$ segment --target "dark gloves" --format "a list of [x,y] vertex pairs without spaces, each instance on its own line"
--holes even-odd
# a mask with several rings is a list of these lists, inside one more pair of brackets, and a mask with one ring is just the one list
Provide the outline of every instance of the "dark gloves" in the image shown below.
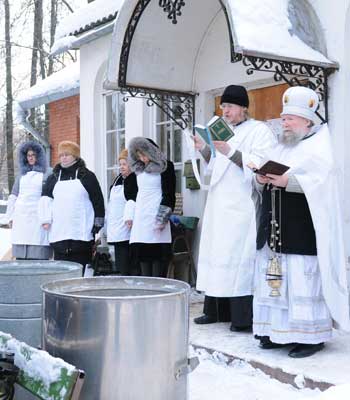
[[170,216],[171,216],[172,212],[171,208],[163,205],[160,205],[158,211],[156,218],[157,224],[165,225],[169,220]]

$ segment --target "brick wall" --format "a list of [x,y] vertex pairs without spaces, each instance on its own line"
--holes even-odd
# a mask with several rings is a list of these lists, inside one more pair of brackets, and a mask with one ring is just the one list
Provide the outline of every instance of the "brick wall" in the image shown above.
[[69,140],[80,144],[80,98],[78,94],[67,98],[52,102],[49,104],[50,118],[50,123],[49,127],[50,133],[51,155],[51,165],[53,166],[58,163],[58,155],[57,151],[58,143],[64,140]]

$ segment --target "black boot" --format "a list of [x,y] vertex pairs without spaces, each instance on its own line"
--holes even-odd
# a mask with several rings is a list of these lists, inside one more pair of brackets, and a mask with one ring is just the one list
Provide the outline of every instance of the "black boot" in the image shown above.
[[297,344],[288,354],[290,357],[295,358],[301,358],[308,357],[323,349],[324,347],[324,343],[321,343],[317,344]]
[[216,318],[205,314],[199,317],[194,318],[194,323],[199,324],[209,324],[218,322]]
[[247,326],[235,326],[232,324],[231,323],[230,330],[230,331],[235,332],[252,332],[252,327],[251,325]]
[[260,338],[259,336],[260,342],[259,347],[263,349],[272,349],[281,348],[286,346],[289,344],[284,344],[276,343],[272,342],[268,336],[261,336]]

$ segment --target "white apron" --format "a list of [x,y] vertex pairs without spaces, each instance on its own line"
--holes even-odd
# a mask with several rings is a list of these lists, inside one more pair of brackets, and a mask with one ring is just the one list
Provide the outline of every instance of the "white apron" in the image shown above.
[[228,141],[232,149],[242,151],[243,170],[226,157],[218,152],[215,161],[203,221],[199,253],[198,266],[197,289],[205,292],[207,296],[222,297],[229,297],[251,295],[253,291],[254,266],[256,251],[256,232],[255,207],[252,197],[252,172],[245,165],[252,160],[257,166],[265,155],[265,151],[274,144],[275,139],[269,128],[261,122],[249,120],[235,128],[235,136]]
[[49,245],[48,238],[48,233],[41,226],[38,215],[38,205],[42,192],[43,172],[31,171],[21,177],[19,187],[19,194],[16,201],[13,215],[12,238],[12,244],[24,245]]
[[54,199],[52,205],[52,224],[49,236],[50,243],[66,240],[72,240],[89,241],[93,240],[92,230],[94,222],[94,211],[88,193],[77,176],[78,172],[77,169],[75,179],[60,181],[61,171],[57,182],[53,190],[53,195]]
[[125,241],[129,240],[130,236],[130,229],[126,225],[123,218],[125,206],[127,202],[124,195],[124,185],[116,185],[118,186],[113,186],[110,192],[110,197],[109,202],[107,208],[107,242],[111,243]]
[[168,222],[162,231],[156,230],[156,218],[162,197],[161,182],[161,175],[142,172],[137,177],[138,192],[136,200],[135,212],[130,237],[130,243],[171,243],[171,238],[170,223]]

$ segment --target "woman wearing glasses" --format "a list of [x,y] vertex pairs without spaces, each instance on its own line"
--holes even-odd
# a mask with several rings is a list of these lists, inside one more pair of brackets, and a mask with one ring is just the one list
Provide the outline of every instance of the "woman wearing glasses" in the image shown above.
[[10,227],[12,226],[12,255],[17,259],[49,259],[52,252],[49,245],[48,238],[48,233],[41,227],[38,214],[38,204],[41,196],[42,188],[47,176],[47,166],[44,149],[39,143],[32,141],[28,141],[21,145],[18,152],[19,174],[16,178],[11,194],[8,199],[7,216]]

